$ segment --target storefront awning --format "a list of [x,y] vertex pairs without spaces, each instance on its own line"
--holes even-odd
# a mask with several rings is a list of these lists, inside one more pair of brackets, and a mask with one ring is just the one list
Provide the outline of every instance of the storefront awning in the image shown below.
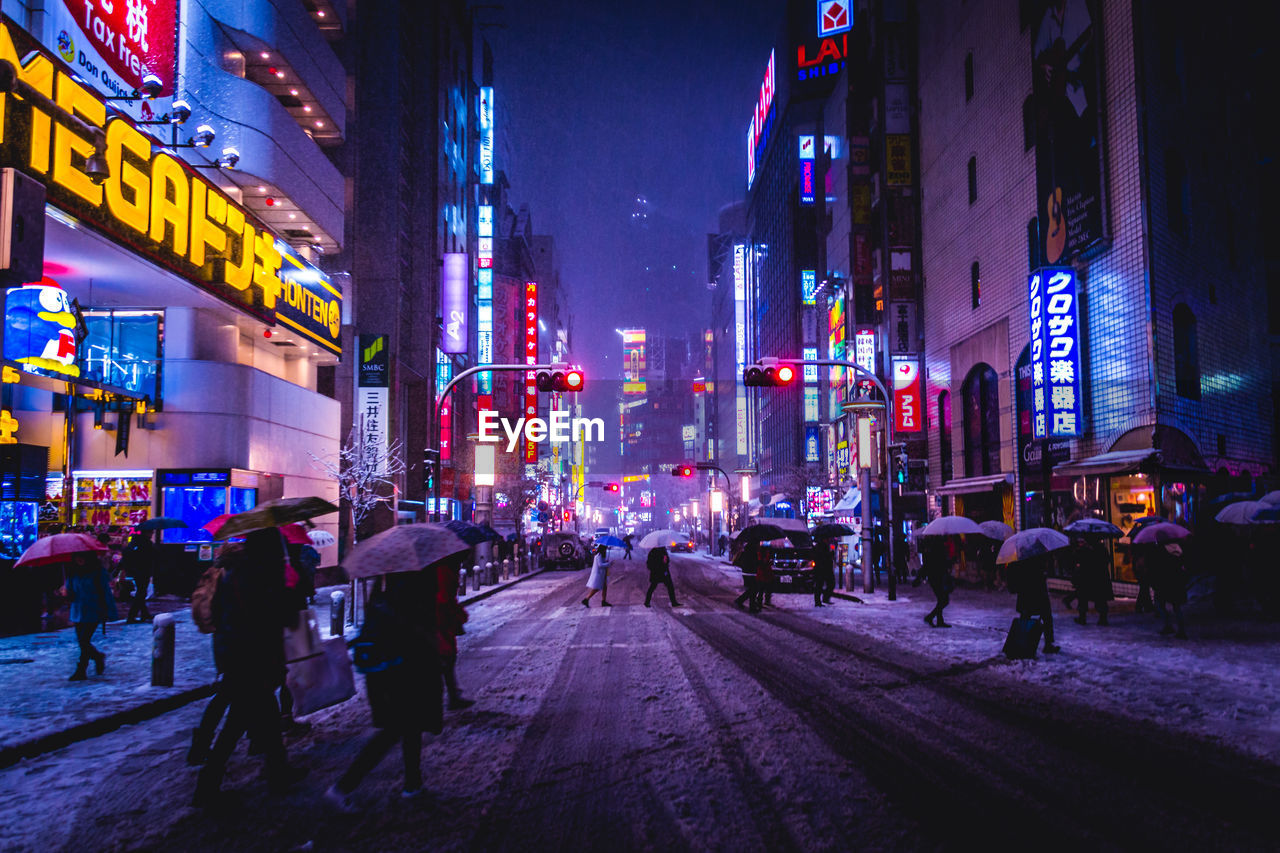
[[1160,462],[1160,452],[1152,448],[1110,451],[1081,460],[1062,463],[1054,467],[1053,474],[1061,476],[1098,476],[1136,472],[1146,467],[1158,466]]
[[1002,485],[1010,485],[1014,482],[1012,473],[963,478],[952,480],[941,486],[936,490],[939,495],[951,495],[973,493],[987,491]]
[[858,489],[850,488],[844,495],[838,503],[833,508],[833,513],[857,513],[860,509],[860,495]]

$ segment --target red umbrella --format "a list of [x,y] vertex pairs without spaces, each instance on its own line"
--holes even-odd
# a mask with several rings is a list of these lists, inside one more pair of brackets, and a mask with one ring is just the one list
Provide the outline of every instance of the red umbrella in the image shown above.
[[106,546],[97,541],[95,537],[82,533],[60,533],[39,539],[22,553],[14,565],[38,566],[70,561],[73,555],[79,553],[105,551]]
[[233,515],[224,513],[212,519],[201,527],[212,535],[216,537],[221,528]]
[[297,544],[310,545],[311,541],[308,536],[307,529],[301,524],[295,522],[283,525],[279,528],[288,544]]

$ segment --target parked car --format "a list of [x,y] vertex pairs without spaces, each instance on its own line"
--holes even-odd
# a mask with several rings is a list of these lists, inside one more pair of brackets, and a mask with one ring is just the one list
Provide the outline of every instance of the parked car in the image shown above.
[[816,553],[813,541],[807,532],[802,530],[786,530],[786,540],[775,540],[765,545],[765,552],[771,559],[775,577],[771,590],[777,592],[812,592],[814,585],[814,570],[816,563]]
[[587,550],[578,536],[571,532],[554,532],[543,535],[540,556],[540,563],[543,568],[559,568],[584,569],[587,564]]

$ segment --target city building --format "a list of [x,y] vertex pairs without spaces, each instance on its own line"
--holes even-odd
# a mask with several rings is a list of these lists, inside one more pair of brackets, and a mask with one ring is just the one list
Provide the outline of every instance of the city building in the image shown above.
[[1264,80],[1250,73],[1251,46],[1228,34],[1247,31],[1243,10],[1220,9],[1207,16],[1187,4],[1076,1],[1064,4],[920,3],[918,17],[924,302],[931,506],[937,511],[1000,519],[1014,526],[1060,525],[1077,516],[1099,516],[1126,528],[1138,517],[1155,513],[1196,526],[1210,518],[1209,498],[1222,492],[1248,490],[1273,472],[1274,408],[1268,355],[1265,268],[1261,242],[1254,99]]
[[342,11],[328,3],[159,2],[131,12],[127,3],[104,6],[87,30],[66,2],[27,4],[5,0],[0,25],[0,65],[17,79],[10,94],[0,95],[0,164],[5,170],[5,223],[24,222],[5,272],[4,376],[0,442],[21,445],[24,481],[39,469],[46,490],[3,505],[4,555],[13,558],[36,534],[36,520],[118,531],[155,515],[177,518],[189,526],[164,532],[165,562],[156,586],[187,589],[213,554],[203,523],[271,498],[311,495],[337,500],[337,487],[314,463],[337,453],[341,422],[330,379],[343,350],[341,328],[349,306],[340,276],[326,274],[320,259],[341,252],[345,233],[343,175],[330,156],[346,136],[346,75],[328,39],[346,25]]

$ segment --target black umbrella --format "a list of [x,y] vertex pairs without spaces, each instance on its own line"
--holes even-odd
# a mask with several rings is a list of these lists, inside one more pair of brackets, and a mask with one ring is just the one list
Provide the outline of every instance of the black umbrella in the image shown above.
[[766,523],[762,523],[750,526],[741,531],[737,539],[739,543],[757,542],[786,538],[786,532],[780,527]]
[[854,535],[855,531],[846,525],[838,523],[827,523],[818,526],[812,532],[812,536],[815,540],[835,538]]
[[474,546],[487,541],[497,541],[501,538],[491,527],[476,525],[456,519],[445,522],[444,526],[450,530],[468,546]]

